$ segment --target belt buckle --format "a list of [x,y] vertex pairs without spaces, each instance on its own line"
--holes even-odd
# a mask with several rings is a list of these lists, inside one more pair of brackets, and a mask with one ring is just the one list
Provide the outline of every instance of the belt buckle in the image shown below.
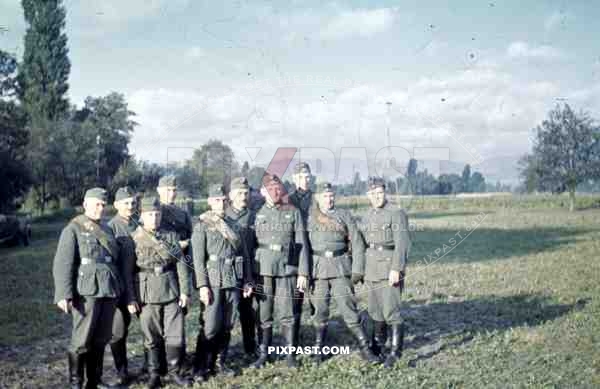
[[81,263],[82,265],[86,265],[91,263],[91,260],[89,258],[85,258],[85,257],[81,259]]
[[281,251],[282,249],[282,245],[278,244],[272,244],[271,247],[272,250],[277,251]]
[[155,265],[154,270],[155,275],[160,275],[163,271],[163,267],[161,266],[156,266]]
[[333,251],[325,251],[324,256],[327,258],[333,258],[333,253],[334,255]]
[[111,263],[112,261],[112,257],[108,256],[105,256],[105,262],[107,263]]
[[380,244],[377,248],[378,251],[383,251],[383,246],[381,245]]

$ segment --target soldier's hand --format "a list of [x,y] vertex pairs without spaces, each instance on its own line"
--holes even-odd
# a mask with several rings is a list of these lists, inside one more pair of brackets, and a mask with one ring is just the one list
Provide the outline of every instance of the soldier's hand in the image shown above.
[[179,298],[179,305],[181,308],[185,308],[187,307],[188,297],[186,294],[181,294]]
[[212,304],[212,294],[209,288],[205,286],[200,288],[200,301],[206,305],[208,306],[208,305]]
[[364,277],[362,274],[356,273],[352,273],[351,280],[352,284],[356,285],[357,284],[360,282],[360,283],[364,283]]
[[244,287],[243,293],[243,297],[246,298],[250,297],[252,294],[254,289],[252,283],[247,283]]
[[180,240],[179,243],[181,249],[184,250],[189,246],[189,239],[187,240]]
[[72,308],[72,303],[70,299],[63,299],[58,302],[57,305],[63,312],[67,314],[70,313],[70,312]]
[[300,275],[297,279],[297,283],[296,287],[300,292],[304,292],[307,288],[308,284],[308,278],[305,276]]
[[389,285],[395,287],[399,285],[400,281],[400,276],[401,272],[393,270],[390,270],[389,277],[388,281]]
[[136,303],[138,302],[134,302],[130,304],[128,304],[127,308],[130,314],[135,314],[139,312],[140,310],[139,305]]

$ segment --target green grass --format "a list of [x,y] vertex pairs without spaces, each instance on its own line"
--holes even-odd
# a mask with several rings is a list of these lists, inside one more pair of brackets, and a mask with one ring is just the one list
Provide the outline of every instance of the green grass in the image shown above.
[[[570,213],[563,208],[514,203],[510,206],[482,206],[434,210],[436,203],[409,212],[411,221],[423,230],[416,233],[411,252],[403,311],[408,327],[404,357],[392,371],[367,366],[355,355],[333,357],[317,368],[307,357],[301,357],[301,369],[292,372],[278,362],[259,372],[248,370],[240,346],[239,326],[235,328],[231,364],[240,374],[233,378],[215,377],[202,386],[213,388],[234,387],[293,387],[297,388],[360,387],[437,387],[441,388],[504,387],[600,387],[600,209],[590,208]],[[0,249],[4,274],[0,286],[0,315],[0,387],[65,387],[64,349],[68,341],[69,322],[51,303],[53,288],[50,270],[58,233],[64,222],[34,223],[34,241],[31,248]],[[350,345],[356,351],[356,344],[334,308],[329,341],[330,345]],[[133,320],[129,342],[131,362],[134,372],[141,362],[141,337],[138,320]],[[193,307],[187,318],[188,352],[192,351],[197,330],[198,300],[194,296]],[[306,308],[302,336],[303,344],[311,344],[314,335]],[[443,255],[443,247],[458,233],[469,236]],[[359,288],[357,292],[360,308],[366,308],[366,297]],[[105,372],[110,377],[112,369],[107,355]]]

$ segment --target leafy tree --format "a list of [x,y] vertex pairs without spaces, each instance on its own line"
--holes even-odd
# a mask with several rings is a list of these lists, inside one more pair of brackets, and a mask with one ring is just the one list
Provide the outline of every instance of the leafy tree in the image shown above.
[[588,180],[600,177],[600,130],[587,112],[576,114],[567,103],[562,106],[558,105],[548,113],[548,117],[541,125],[537,126],[535,142],[533,149],[532,160],[537,162],[534,167],[542,187],[555,193],[569,192],[570,204],[569,208],[573,212],[575,205],[575,192],[578,185]]
[[471,168],[469,164],[466,164],[463,170],[462,175],[462,192],[472,192],[470,185],[471,173]]
[[482,174],[478,172],[474,172],[471,177],[469,183],[469,185],[471,192],[485,192],[485,179]]
[[206,189],[213,184],[223,184],[228,185],[232,177],[239,174],[239,166],[236,161],[232,150],[229,146],[223,143],[219,140],[211,139],[199,149],[195,151],[190,162],[190,166],[202,177],[201,185],[202,191],[202,195],[206,195]]
[[39,205],[43,212],[48,197],[48,182],[52,174],[50,170],[54,162],[50,159],[52,146],[52,131],[58,127],[57,123],[65,118],[69,112],[69,105],[66,97],[70,67],[68,56],[67,38],[64,32],[66,12],[60,0],[39,1],[35,0],[21,0],[26,24],[23,61],[19,68],[18,83],[18,94],[28,116],[30,133],[29,156]]
[[103,97],[87,97],[83,108],[74,114],[73,120],[82,123],[90,137],[94,139],[95,144],[92,148],[96,153],[94,160],[99,156],[99,180],[96,185],[106,187],[121,165],[129,159],[128,145],[134,128],[137,124],[130,118],[136,114],[129,110],[127,102],[122,94],[113,92]]
[[524,187],[524,192],[531,193],[535,191],[542,190],[541,184],[539,179],[537,166],[538,162],[533,155],[528,154],[521,157],[518,162],[519,171],[520,177]]

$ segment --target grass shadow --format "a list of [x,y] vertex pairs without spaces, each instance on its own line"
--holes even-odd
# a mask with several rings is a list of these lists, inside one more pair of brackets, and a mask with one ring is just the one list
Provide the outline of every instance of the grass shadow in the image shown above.
[[411,249],[409,263],[415,263],[428,264],[434,262],[444,262],[467,263],[509,258],[556,250],[561,246],[575,242],[577,236],[592,232],[599,232],[599,229],[580,227],[576,228],[558,227],[542,227],[518,229],[485,228],[479,227],[469,233],[465,228],[461,230],[443,229],[429,229],[416,233]]
[[532,327],[537,326],[565,315],[574,310],[583,308],[589,301],[581,300],[573,304],[556,304],[552,298],[548,296],[525,294],[509,296],[488,296],[471,300],[456,302],[437,302],[425,304],[412,304],[402,310],[406,321],[408,337],[412,339],[406,343],[405,348],[418,350],[417,356],[409,361],[409,366],[415,366],[418,361],[430,358],[444,350],[451,347],[458,347],[470,341],[477,335],[495,331],[505,331],[513,327],[526,326]]

